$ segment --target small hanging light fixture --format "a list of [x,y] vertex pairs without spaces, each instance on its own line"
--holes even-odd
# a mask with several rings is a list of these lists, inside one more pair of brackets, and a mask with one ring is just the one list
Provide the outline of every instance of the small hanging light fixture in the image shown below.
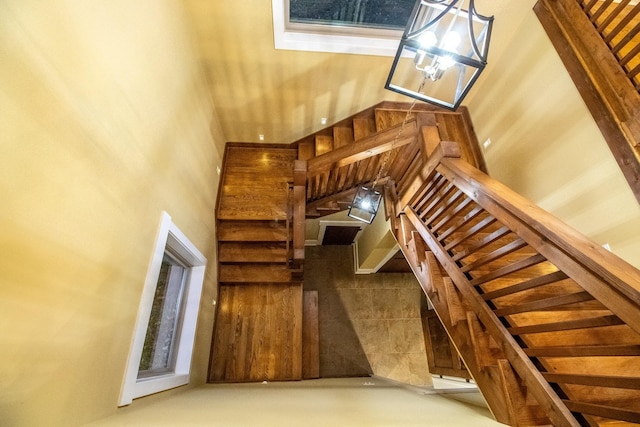
[[456,110],[486,65],[493,18],[480,15],[475,10],[474,0],[469,0],[469,10],[463,9],[465,0],[418,0],[410,17],[397,51],[385,88],[414,98],[429,103],[452,110]]
[[374,186],[370,188],[363,186],[357,190],[353,201],[349,209],[348,216],[350,217],[370,224],[376,216],[382,196],[380,192],[376,191]]
[[415,106],[417,100],[414,100],[405,115],[403,122],[391,145],[390,149],[385,153],[379,169],[371,187],[361,186],[357,191],[348,212],[348,216],[367,223],[371,223],[375,217],[381,201],[382,197],[381,193],[375,190],[377,184],[380,180],[383,174],[386,173],[386,167],[392,152],[403,131],[408,120]]

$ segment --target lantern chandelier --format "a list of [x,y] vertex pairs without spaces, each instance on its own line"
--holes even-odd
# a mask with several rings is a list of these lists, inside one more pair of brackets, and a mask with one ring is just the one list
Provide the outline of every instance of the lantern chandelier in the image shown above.
[[486,65],[493,18],[480,15],[475,10],[474,0],[469,0],[468,10],[463,9],[466,0],[418,0],[410,17],[399,45],[385,88],[414,98],[429,103],[452,110],[456,110]]

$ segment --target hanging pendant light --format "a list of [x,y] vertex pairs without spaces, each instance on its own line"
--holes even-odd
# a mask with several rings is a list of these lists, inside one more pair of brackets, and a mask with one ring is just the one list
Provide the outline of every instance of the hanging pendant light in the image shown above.
[[474,0],[469,0],[469,10],[464,9],[465,0],[418,0],[410,17],[397,51],[385,88],[414,98],[429,103],[452,110],[456,110],[486,65],[493,18],[480,15],[475,10]]
[[348,216],[350,217],[370,224],[375,217],[379,207],[382,196],[380,192],[376,191],[375,188],[370,188],[363,186],[358,189],[358,190],[350,207],[349,206]]
[[417,100],[414,100],[406,113],[401,126],[393,141],[389,150],[385,153],[377,173],[375,179],[370,187],[362,186],[358,189],[349,208],[348,215],[350,217],[367,223],[371,223],[375,217],[381,201],[382,197],[381,193],[375,190],[378,183],[381,179],[383,175],[387,173],[387,166],[392,152],[395,146],[403,132],[414,108]]

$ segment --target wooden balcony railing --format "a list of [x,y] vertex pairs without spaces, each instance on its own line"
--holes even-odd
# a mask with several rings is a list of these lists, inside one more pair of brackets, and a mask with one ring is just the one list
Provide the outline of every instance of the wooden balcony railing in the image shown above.
[[613,420],[640,423],[640,271],[575,231],[551,215],[462,160],[456,143],[442,142],[414,180],[395,200],[394,230],[403,251],[498,420],[513,425],[596,426]]
[[622,67],[637,91],[640,91],[640,3],[624,0],[614,2],[610,0],[576,0]]
[[638,91],[640,87],[640,3],[628,0],[539,0],[533,8],[601,131],[636,198],[640,203],[640,95]]

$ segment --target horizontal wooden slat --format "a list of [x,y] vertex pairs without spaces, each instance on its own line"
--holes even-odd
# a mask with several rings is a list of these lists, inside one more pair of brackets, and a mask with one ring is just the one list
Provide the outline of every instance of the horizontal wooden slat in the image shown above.
[[491,300],[516,293],[563,280],[567,278],[566,274],[560,271],[552,273],[525,281],[518,284],[482,294],[482,297],[486,300]]
[[484,247],[505,236],[511,232],[507,227],[502,227],[483,237],[472,244],[468,244],[463,248],[459,251],[455,253],[452,257],[453,261],[458,261],[466,257]]
[[524,269],[543,262],[546,260],[542,255],[537,254],[509,265],[494,270],[490,273],[475,279],[470,282],[473,286],[488,282],[488,281],[493,280]]
[[640,412],[616,407],[597,404],[564,400],[564,402],[569,410],[580,413],[598,416],[606,418],[630,422],[633,423],[640,423]]
[[583,291],[571,294],[542,299],[532,302],[517,305],[494,310],[496,316],[501,317],[513,314],[526,312],[543,310],[581,302],[593,300],[593,297],[588,293]]
[[509,332],[513,335],[535,334],[540,333],[561,331],[610,326],[622,325],[625,323],[614,315],[610,315],[606,316],[594,317],[589,318],[558,322],[553,322],[535,325],[509,328]]
[[[444,248],[446,250],[450,250],[457,246],[466,240],[475,235],[496,221],[495,217],[488,216],[476,224],[465,232],[459,235],[453,240],[445,245]],[[442,241],[448,236],[444,235],[442,236],[438,236],[438,240]]]
[[455,192],[459,196],[460,194],[452,183],[448,183],[437,196],[432,198],[431,204],[429,205],[423,210],[419,212],[419,216],[429,227],[435,219],[439,216],[448,205],[450,196],[453,200],[454,196],[450,195]]
[[460,217],[459,213],[472,204],[472,199],[468,198],[464,198],[459,204],[455,206],[455,208],[448,212],[446,216],[441,219],[438,223],[433,225],[432,230],[437,233],[441,229],[455,219]]
[[563,346],[549,347],[541,347],[525,348],[525,353],[532,357],[582,357],[605,356],[636,356],[640,355],[640,345],[595,345],[591,346],[575,346],[567,347]]
[[490,253],[480,257],[469,264],[465,265],[461,268],[463,272],[469,272],[498,259],[503,257],[524,247],[528,244],[521,239],[517,239],[506,245],[501,247]]
[[565,384],[570,384],[613,388],[636,389],[640,389],[640,378],[638,377],[615,376],[599,375],[577,374],[543,373],[542,373],[546,380],[552,383]]

